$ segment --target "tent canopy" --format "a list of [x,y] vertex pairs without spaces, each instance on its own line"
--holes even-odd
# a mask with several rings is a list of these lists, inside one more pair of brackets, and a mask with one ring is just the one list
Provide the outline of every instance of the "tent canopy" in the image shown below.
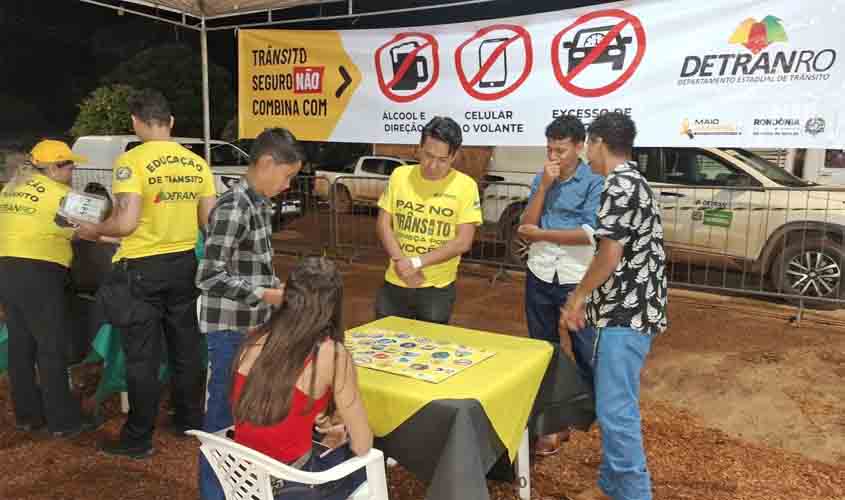
[[[498,0],[445,0],[422,6],[402,7],[394,6],[388,1],[376,2],[382,8],[357,10],[358,4],[368,3],[363,0],[79,0],[80,2],[109,8],[117,11],[121,14],[125,12],[199,31],[204,30],[210,31],[227,30],[239,28],[281,25],[293,23],[365,17],[401,13],[409,14],[413,12],[489,3]],[[284,16],[273,15],[274,12],[306,6],[318,6],[335,4],[334,15],[325,15],[320,8],[320,14],[292,19]],[[337,7],[341,8],[346,7],[344,14],[339,14]]]
[[[465,5],[490,3],[497,0],[445,0],[441,3],[427,6],[389,9],[380,11],[353,13],[354,0],[79,0],[80,2],[110,8],[120,13],[127,12],[144,17],[181,26],[198,31],[200,35],[201,47],[203,102],[203,122],[206,160],[210,162],[210,116],[207,31],[252,26],[260,26],[321,19],[335,19],[377,15],[388,13],[411,12]],[[272,12],[301,6],[345,3],[348,7],[348,15],[322,16],[299,19],[274,20]],[[238,18],[267,11],[267,19],[263,21],[250,20],[244,23],[238,22]],[[206,22],[220,20],[220,25],[208,27]]]
[[284,9],[307,5],[331,3],[337,3],[344,0],[123,0],[124,2],[171,11],[175,13],[185,14],[200,18],[212,19],[216,18],[253,13],[273,9]]

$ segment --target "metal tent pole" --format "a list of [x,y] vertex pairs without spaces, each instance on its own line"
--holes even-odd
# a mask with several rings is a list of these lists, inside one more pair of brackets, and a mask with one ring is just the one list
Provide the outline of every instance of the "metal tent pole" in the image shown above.
[[202,84],[203,112],[203,121],[204,149],[206,162],[211,166],[210,151],[210,107],[209,84],[208,61],[207,31],[205,17],[202,17],[200,32],[201,44]]

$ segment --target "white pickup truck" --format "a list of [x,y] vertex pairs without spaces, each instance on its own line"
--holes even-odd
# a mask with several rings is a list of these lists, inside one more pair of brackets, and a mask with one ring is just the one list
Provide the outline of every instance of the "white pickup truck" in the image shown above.
[[[545,148],[510,148],[496,154],[500,163],[490,162],[490,169],[479,184],[482,201],[482,209],[485,226],[492,228],[496,232],[498,241],[507,241],[517,224],[529,194],[529,187],[539,164],[541,169],[545,152]],[[386,156],[362,156],[357,161],[337,170],[316,170],[314,191],[319,199],[330,202],[339,213],[350,213],[355,206],[374,206],[383,192],[392,173],[399,166],[417,164],[419,160]],[[336,184],[334,198],[331,193],[332,184]],[[515,164],[523,168],[507,168]],[[501,165],[501,169],[496,169],[495,165]]]
[[665,241],[671,262],[708,262],[734,269],[751,269],[767,279],[773,290],[800,296],[809,305],[814,307],[839,308],[839,304],[812,299],[845,299],[843,272],[845,268],[845,190],[836,186],[819,186],[796,177],[750,151],[737,148],[636,148],[635,158],[661,202]]
[[[334,209],[341,213],[350,213],[355,205],[374,206],[386,187],[390,176],[396,168],[403,165],[416,164],[417,160],[383,156],[362,156],[354,163],[338,171],[316,170],[314,191],[319,199],[329,201],[333,204]],[[336,194],[332,197],[331,186],[336,183]]]
[[[660,200],[666,248],[670,262],[714,266],[718,269],[751,270],[766,279],[771,290],[792,295],[792,302],[804,301],[808,305],[819,308],[840,308],[840,303],[813,299],[845,299],[845,186],[821,186],[802,180],[751,151],[737,148],[669,148],[635,148],[634,158]],[[517,190],[494,205],[507,205],[500,226],[505,226],[505,220],[517,225],[528,195],[521,198]],[[514,231],[505,229],[509,258],[514,262],[525,262],[528,244]],[[542,164],[541,148],[537,148],[536,157],[530,161],[514,161],[496,166],[496,172],[528,170]],[[529,179],[519,180],[511,173],[498,176],[527,183]],[[488,189],[486,198],[493,197],[492,191]]]

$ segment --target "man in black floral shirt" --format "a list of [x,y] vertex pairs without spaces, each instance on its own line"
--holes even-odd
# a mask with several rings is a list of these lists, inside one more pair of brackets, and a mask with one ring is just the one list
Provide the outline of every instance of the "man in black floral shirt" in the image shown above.
[[598,487],[583,493],[578,498],[584,500],[610,497],[615,500],[652,500],[651,485],[643,447],[639,407],[640,373],[654,335],[666,330],[667,277],[660,210],[651,188],[630,159],[636,131],[633,121],[622,113],[607,113],[594,120],[589,129],[587,154],[592,170],[606,176],[595,236],[598,241],[597,253],[584,277],[563,308],[560,329],[562,334],[581,329],[588,323],[596,329],[598,337],[594,354],[596,411],[602,435],[602,457],[599,473]]

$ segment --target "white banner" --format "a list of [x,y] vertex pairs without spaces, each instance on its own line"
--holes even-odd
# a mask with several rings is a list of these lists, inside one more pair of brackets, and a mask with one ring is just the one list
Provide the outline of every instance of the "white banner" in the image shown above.
[[301,139],[375,143],[417,143],[421,127],[435,115],[449,115],[463,127],[465,145],[545,145],[545,125],[561,114],[576,115],[588,124],[598,114],[614,109],[631,115],[637,124],[639,146],[843,147],[845,105],[844,38],[839,14],[845,11],[845,0],[799,2],[792,0],[642,0],[490,21],[398,29],[328,31],[240,30],[239,112],[241,137],[253,137],[267,126],[288,126]]

